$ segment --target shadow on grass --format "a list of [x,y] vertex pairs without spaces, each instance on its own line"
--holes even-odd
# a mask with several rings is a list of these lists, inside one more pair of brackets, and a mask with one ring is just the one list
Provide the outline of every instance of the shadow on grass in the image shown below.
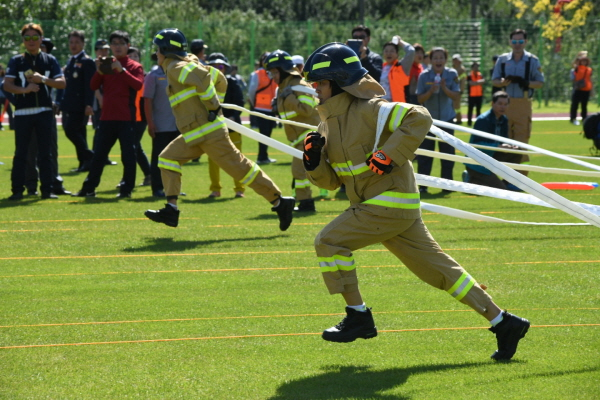
[[393,399],[398,400],[411,398],[411,396],[385,395],[381,393],[406,383],[411,376],[417,374],[432,374],[431,378],[435,379],[434,373],[439,371],[452,370],[477,366],[494,365],[487,362],[479,363],[445,364],[416,366],[408,368],[393,368],[381,370],[371,370],[369,366],[345,366],[333,365],[324,367],[324,372],[318,375],[291,381],[280,386],[275,395],[267,400],[302,399],[320,400],[337,399]]
[[273,236],[261,236],[238,238],[228,238],[196,241],[184,240],[175,240],[172,238],[146,238],[147,244],[143,246],[123,248],[122,251],[127,253],[146,252],[169,253],[179,252],[226,242],[248,242],[255,241],[272,240],[281,236],[275,235]]

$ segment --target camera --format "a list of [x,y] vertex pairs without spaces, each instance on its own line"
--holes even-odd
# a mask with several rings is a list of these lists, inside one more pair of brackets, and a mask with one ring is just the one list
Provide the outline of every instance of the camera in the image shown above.
[[112,68],[113,59],[110,57],[102,57],[100,60],[100,64],[99,71],[106,75],[110,74],[114,74],[114,70]]

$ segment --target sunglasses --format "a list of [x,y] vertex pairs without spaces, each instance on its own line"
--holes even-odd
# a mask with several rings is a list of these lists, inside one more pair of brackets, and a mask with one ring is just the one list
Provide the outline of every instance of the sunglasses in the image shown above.
[[24,41],[36,41],[40,39],[40,36],[38,35],[28,36],[30,35],[26,35],[24,36],[23,37]]
[[521,44],[521,45],[525,43],[525,40],[521,39],[519,40],[512,40],[511,43],[514,44]]

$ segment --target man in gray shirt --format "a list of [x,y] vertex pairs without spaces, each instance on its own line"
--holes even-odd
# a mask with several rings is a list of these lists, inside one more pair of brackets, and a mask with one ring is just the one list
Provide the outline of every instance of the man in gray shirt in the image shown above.
[[[429,52],[431,67],[420,74],[418,79],[416,91],[418,102],[427,108],[432,118],[446,122],[452,122],[456,115],[452,102],[460,97],[460,89],[457,70],[445,67],[448,57],[447,50],[441,47],[436,47]],[[432,157],[418,156],[418,174],[430,175],[433,161]],[[454,162],[446,160],[441,160],[441,178],[453,180],[453,172]],[[444,142],[439,142],[439,152],[455,155],[455,148]],[[434,151],[435,147],[435,141],[426,139],[419,148]],[[441,128],[453,136],[453,129]],[[420,187],[420,193],[427,193],[427,187]],[[444,189],[443,193],[451,192]]]
[[[524,50],[527,44],[527,32],[521,29],[511,31],[509,43],[513,52],[503,54],[497,59],[492,75],[492,86],[503,88],[509,95],[511,100],[506,115],[509,120],[509,138],[528,144],[531,133],[532,103],[533,89],[540,89],[544,83],[544,77],[538,57]],[[524,154],[520,163],[528,163],[529,157]],[[527,175],[525,171],[520,172]]]
[[[158,158],[163,149],[173,140],[178,137],[180,133],[177,128],[175,118],[172,112],[169,100],[166,92],[167,80],[165,73],[160,66],[156,66],[145,76],[143,96],[145,100],[144,104],[146,117],[148,125],[148,132],[152,139],[151,176],[151,183],[153,196],[158,197],[165,197],[160,170],[158,167]],[[155,56],[153,53],[153,60]]]

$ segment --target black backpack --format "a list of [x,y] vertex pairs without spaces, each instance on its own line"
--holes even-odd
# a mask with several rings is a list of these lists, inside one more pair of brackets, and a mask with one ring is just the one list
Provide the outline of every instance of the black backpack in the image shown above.
[[595,156],[600,155],[600,113],[590,114],[584,121],[583,124],[583,133],[584,137],[593,141],[593,145],[590,149],[591,154]]

